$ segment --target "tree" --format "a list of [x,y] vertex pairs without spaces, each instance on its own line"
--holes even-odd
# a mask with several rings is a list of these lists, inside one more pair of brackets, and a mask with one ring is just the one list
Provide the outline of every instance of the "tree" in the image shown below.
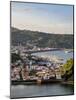
[[11,55],[11,62],[13,63],[17,61],[18,60],[22,60],[19,54],[13,53]]
[[66,64],[64,64],[62,68],[63,68],[64,72],[64,74],[62,76],[63,79],[66,80],[74,80],[74,63],[73,59],[68,59],[70,60],[67,60]]
[[29,74],[30,76],[35,75],[36,75],[36,70],[32,69]]

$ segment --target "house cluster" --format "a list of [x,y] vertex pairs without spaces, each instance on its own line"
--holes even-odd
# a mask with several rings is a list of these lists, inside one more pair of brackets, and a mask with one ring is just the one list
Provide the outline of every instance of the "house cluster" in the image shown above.
[[[23,60],[25,62],[20,62],[22,61],[18,60],[14,63],[11,64],[11,80],[26,80],[41,79],[55,79],[55,78],[57,79],[61,79],[61,72],[60,67],[62,63],[59,63],[57,58],[57,62],[55,58],[55,56],[53,60],[53,57],[51,57],[52,59],[45,57],[43,57],[39,56],[41,57],[31,55],[30,58],[31,56],[31,60],[29,59],[29,55],[27,54],[22,53],[28,49],[26,47],[14,46],[16,47],[12,46],[11,49],[11,53],[15,53],[20,55],[20,56]],[[34,49],[36,48],[35,46]]]
[[51,66],[53,67],[48,67],[41,65],[36,65],[28,64],[30,65],[26,64],[22,64],[20,65],[14,64],[12,65],[11,66],[11,79],[14,80],[27,80],[40,79],[56,79],[54,78],[59,79],[61,79],[61,72],[59,67],[55,67]]

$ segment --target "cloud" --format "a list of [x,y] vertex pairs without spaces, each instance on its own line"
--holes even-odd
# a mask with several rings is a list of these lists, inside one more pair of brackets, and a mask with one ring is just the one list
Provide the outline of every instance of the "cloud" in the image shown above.
[[11,6],[12,10],[12,12],[21,13],[25,13],[25,12],[29,13],[36,12],[41,12],[44,13],[42,12],[48,13],[48,10],[45,9],[41,7],[30,7],[18,8],[14,6]]
[[33,11],[33,10],[29,8],[23,9],[19,9],[15,8],[14,11],[14,12],[19,13],[31,12]]
[[65,8],[64,10],[62,9],[56,8],[56,9],[52,7],[49,7],[45,6],[47,7],[35,5],[25,5],[14,4],[12,7],[11,5],[12,9],[11,9],[13,14],[12,15],[12,25],[14,25],[19,28],[23,29],[27,28],[25,29],[29,29],[43,31],[47,32],[62,33],[67,33],[65,34],[70,33],[74,33],[72,32],[73,30],[73,19],[72,12],[65,11]]

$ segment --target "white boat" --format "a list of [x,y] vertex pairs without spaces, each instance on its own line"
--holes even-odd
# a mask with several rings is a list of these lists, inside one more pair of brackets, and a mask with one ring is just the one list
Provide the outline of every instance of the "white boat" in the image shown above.
[[65,53],[69,53],[74,51],[73,50],[66,50]]

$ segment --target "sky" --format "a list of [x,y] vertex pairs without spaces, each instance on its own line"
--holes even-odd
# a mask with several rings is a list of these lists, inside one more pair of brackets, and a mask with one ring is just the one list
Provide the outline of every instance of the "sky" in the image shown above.
[[14,27],[15,27],[22,30],[26,29],[28,30],[39,31],[48,33],[61,34],[73,34],[73,6],[71,5],[58,5],[46,4],[30,3],[15,2],[11,2],[11,26]]

